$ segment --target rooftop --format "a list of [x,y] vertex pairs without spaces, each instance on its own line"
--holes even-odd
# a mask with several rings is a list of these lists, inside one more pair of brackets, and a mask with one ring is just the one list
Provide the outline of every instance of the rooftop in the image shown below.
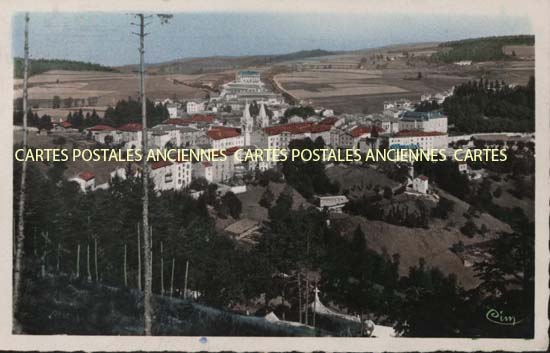
[[440,111],[424,112],[407,111],[402,114],[401,115],[401,119],[405,121],[426,121],[432,119],[446,117]]
[[411,130],[402,130],[393,135],[393,137],[419,137],[440,136],[444,136],[448,134],[440,132],[435,131],[431,131]]
[[227,138],[231,138],[240,136],[241,134],[239,130],[235,128],[225,127],[220,126],[218,127],[212,127],[207,133],[208,137],[215,140],[219,140]]

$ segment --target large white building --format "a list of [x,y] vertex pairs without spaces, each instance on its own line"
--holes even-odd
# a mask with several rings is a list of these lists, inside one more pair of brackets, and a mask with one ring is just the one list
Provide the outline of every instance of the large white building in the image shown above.
[[233,147],[240,147],[244,146],[244,141],[243,137],[238,129],[230,127],[219,126],[213,127],[207,131],[207,135],[210,140],[210,144],[213,149],[218,150],[225,149]]
[[186,104],[186,110],[187,114],[195,114],[201,112],[205,110],[205,104],[204,102],[194,101],[188,101]]
[[159,191],[174,190],[180,190],[186,187],[191,183],[192,171],[190,162],[180,162],[160,161],[151,164],[150,171],[150,177],[153,181],[155,190]]
[[388,143],[390,149],[412,149],[419,148],[424,150],[437,149],[445,149],[448,145],[448,134],[436,131],[406,130],[402,130],[388,138]]
[[417,112],[409,111],[404,113],[400,116],[401,120],[399,123],[399,130],[411,130],[434,131],[445,133],[447,133],[448,129],[448,121],[447,117],[440,112]]

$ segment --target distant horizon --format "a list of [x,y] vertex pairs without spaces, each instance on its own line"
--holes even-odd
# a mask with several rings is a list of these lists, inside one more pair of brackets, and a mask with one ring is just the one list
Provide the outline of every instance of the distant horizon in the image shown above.
[[[202,13],[176,13],[168,25],[160,25],[156,18],[151,18],[151,24],[147,29],[145,60],[150,65],[196,58],[277,55],[318,49],[333,52],[345,52],[366,50],[389,46],[449,41],[473,38],[510,35],[534,35],[533,30],[528,17],[443,15],[431,16],[420,14],[330,14],[316,13],[292,14],[270,13]],[[30,47],[31,59],[55,59],[90,62],[112,67],[138,64],[138,38],[130,33],[137,29],[129,23],[134,21],[132,16],[119,13],[101,13],[97,12],[61,13],[30,13]],[[24,20],[22,12],[12,16],[12,57],[23,57],[22,43]]]

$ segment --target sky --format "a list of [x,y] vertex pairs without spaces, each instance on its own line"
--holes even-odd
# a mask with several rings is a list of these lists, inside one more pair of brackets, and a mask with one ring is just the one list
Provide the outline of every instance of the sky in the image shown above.
[[[156,17],[151,18],[147,30],[145,59],[147,63],[155,63],[190,57],[255,55],[260,54],[280,54],[303,50],[319,49],[330,50],[355,50],[402,43],[443,41],[485,36],[520,34],[533,34],[533,28],[527,15],[504,13],[470,15],[458,13],[345,13],[306,12],[280,12],[221,11],[213,12],[187,12],[175,13],[169,24],[162,25]],[[112,66],[138,63],[139,38],[131,33],[139,30],[130,24],[137,20],[131,15],[125,13],[101,12],[30,12],[30,58],[54,58],[87,61]],[[12,56],[23,56],[23,40],[24,18],[22,13],[16,13],[12,18]]]

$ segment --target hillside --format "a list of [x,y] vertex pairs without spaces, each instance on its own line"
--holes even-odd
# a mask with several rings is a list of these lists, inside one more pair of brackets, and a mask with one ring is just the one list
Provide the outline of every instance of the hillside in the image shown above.
[[[58,59],[29,59],[29,65],[30,69],[29,74],[30,76],[49,71],[54,70],[83,71],[99,71],[112,72],[117,71],[112,68],[95,63]],[[14,60],[14,78],[23,78],[24,58],[15,57]]]
[[[190,58],[155,64],[148,64],[149,71],[161,74],[196,74],[206,72],[212,72],[230,69],[237,69],[258,66],[267,66],[287,61],[332,55],[337,54],[337,52],[328,51],[320,49],[314,50],[305,50],[286,54],[270,55],[238,56],[240,57],[222,56],[218,56],[198,58]],[[128,65],[119,69],[125,71],[135,69],[136,65]]]
[[535,37],[532,35],[519,35],[515,36],[504,36],[477,38],[446,42],[438,44],[443,50],[433,55],[432,58],[445,63],[466,60],[471,60],[476,62],[485,61],[505,60],[510,59],[514,56],[514,52],[507,53],[504,46],[534,46]]
[[[95,284],[62,276],[48,276],[44,279],[26,281],[26,295],[22,307],[20,321],[24,334],[115,335],[141,335],[143,328],[143,302],[142,293],[136,290],[126,289]],[[310,327],[283,322],[271,322],[261,317],[238,315],[182,299],[171,298],[167,296],[154,296],[154,304],[156,313],[154,321],[155,335],[169,336],[313,336],[317,333]]]

